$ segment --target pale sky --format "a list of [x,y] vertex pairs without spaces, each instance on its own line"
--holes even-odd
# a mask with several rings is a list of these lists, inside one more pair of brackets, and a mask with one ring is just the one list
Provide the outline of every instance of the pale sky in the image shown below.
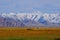
[[4,13],[7,12],[5,13],[16,12],[27,12],[40,11],[46,13],[56,13],[54,12],[59,13],[60,13],[60,0],[0,0],[0,13]]

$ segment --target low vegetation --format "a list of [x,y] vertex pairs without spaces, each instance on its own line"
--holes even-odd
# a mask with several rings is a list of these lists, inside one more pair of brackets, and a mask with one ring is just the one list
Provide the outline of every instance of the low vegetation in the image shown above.
[[29,29],[25,28],[0,28],[0,39],[3,40],[60,40],[60,29],[58,28],[42,28],[38,29],[34,28]]

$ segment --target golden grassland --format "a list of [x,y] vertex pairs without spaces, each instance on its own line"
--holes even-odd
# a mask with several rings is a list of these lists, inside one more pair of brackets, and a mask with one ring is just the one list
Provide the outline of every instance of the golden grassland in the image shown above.
[[[0,28],[0,37],[19,37],[24,36],[28,37],[29,36],[33,37],[34,36],[35,37],[45,35],[49,35],[48,38],[49,37],[54,37],[52,36],[49,34],[53,34],[51,35],[57,34],[58,36],[59,38],[60,36],[58,34],[60,34],[60,28],[16,28],[12,27],[14,28]],[[56,37],[55,35],[54,38],[55,37]]]

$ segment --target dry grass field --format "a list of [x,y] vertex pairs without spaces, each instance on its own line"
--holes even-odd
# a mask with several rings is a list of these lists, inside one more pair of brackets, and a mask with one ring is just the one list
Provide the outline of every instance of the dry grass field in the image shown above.
[[[41,40],[45,40],[45,39],[49,40],[50,39],[50,40],[53,40],[53,38],[59,38],[60,37],[60,28],[30,28],[30,29],[29,28],[0,28],[0,38],[4,39],[9,37],[14,37],[19,39],[20,37],[23,38],[23,37],[26,38],[24,40],[29,40],[29,37],[30,39],[35,40],[36,37],[36,40],[40,40],[41,39]],[[44,39],[44,38],[46,38]],[[22,39],[23,40],[23,39]]]

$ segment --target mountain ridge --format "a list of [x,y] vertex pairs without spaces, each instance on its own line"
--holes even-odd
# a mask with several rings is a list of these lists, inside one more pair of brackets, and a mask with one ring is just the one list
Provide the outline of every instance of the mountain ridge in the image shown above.
[[[4,13],[0,14],[0,26],[11,26],[12,27],[13,26],[14,27],[16,26],[21,27],[19,26],[23,27],[27,26],[31,27],[29,26],[34,27],[34,26],[39,27],[43,26],[46,27],[50,27],[48,26],[53,27],[53,26],[56,27],[54,26],[60,27],[60,14],[54,14],[56,13],[52,14],[44,13],[45,14],[38,12],[39,13],[35,12],[33,13],[10,13],[8,14]],[[5,24],[4,25],[4,23],[5,23]]]

